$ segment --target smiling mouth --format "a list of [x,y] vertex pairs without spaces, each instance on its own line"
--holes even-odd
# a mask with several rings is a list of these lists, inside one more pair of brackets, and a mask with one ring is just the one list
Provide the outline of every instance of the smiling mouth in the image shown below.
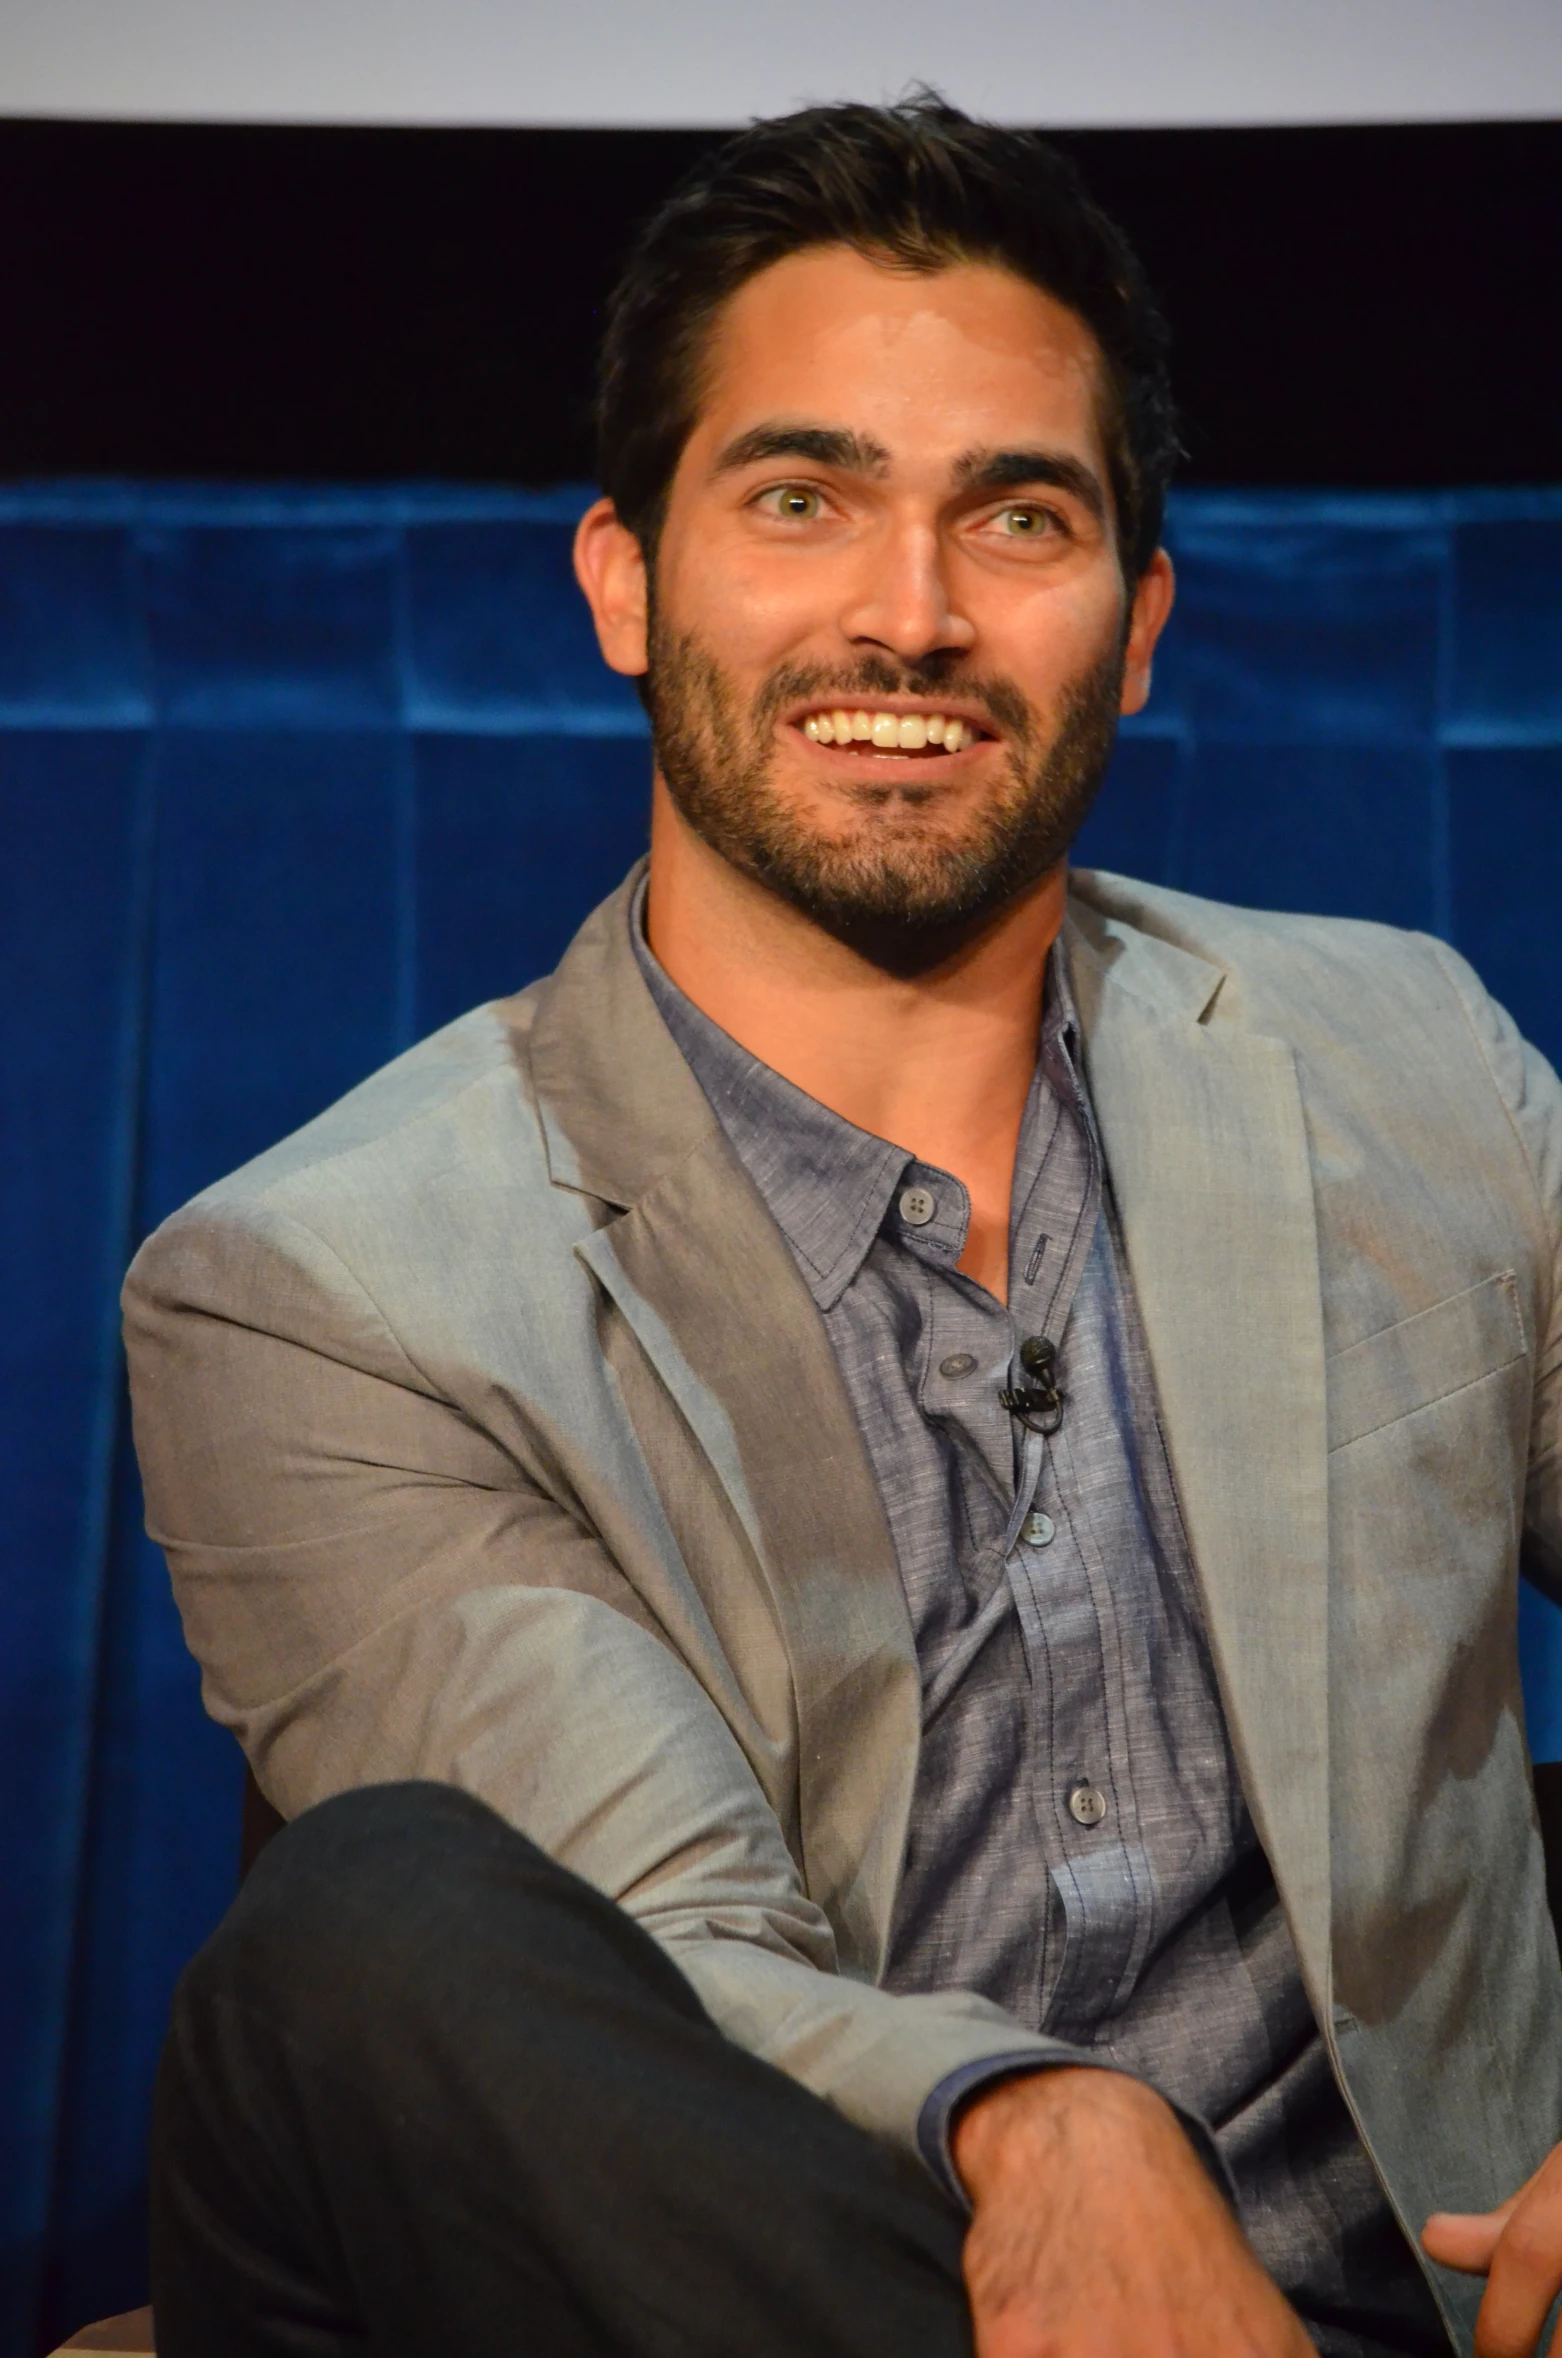
[[832,706],[809,713],[797,724],[803,735],[816,744],[840,746],[861,754],[909,754],[938,758],[954,754],[983,740],[988,733],[970,719],[946,714],[934,708],[912,713],[893,712],[871,707],[841,708]]

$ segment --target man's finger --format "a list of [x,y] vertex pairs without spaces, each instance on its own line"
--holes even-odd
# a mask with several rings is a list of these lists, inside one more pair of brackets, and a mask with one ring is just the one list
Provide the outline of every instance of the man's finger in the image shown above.
[[1488,2286],[1477,2319],[1475,2346],[1478,2358],[1532,2358],[1548,2314],[1562,2284],[1562,2202],[1555,2187],[1536,2188],[1519,2201],[1502,2230],[1490,2265]]
[[1423,2248],[1435,2262],[1460,2272],[1486,2275],[1507,2221],[1515,2209],[1517,2197],[1495,2210],[1484,2214],[1433,2214],[1426,2222],[1421,2239]]

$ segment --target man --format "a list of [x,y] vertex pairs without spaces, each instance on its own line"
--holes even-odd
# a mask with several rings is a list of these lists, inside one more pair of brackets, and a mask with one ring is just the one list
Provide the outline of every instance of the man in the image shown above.
[[601,482],[576,550],[606,661],[643,683],[656,749],[651,855],[541,986],[459,1021],[173,1220],[139,1256],[127,1293],[139,1448],[206,1692],[291,1825],[181,1988],[159,2100],[154,2286],[165,2358],[192,2352],[956,2352],[1003,2358],[1446,2351],[1496,2354],[1535,2349],[1562,2267],[1562,1990],[1530,1803],[1513,1639],[1521,1524],[1538,1573],[1562,1581],[1562,1093],[1461,964],[1437,944],[1360,925],[1257,916],[1066,869],[1121,712],[1144,704],[1173,581],[1157,532],[1175,442],[1157,318],[1126,247],[1045,146],[923,102],[809,111],[731,141],[647,228],[613,306],[602,367]]

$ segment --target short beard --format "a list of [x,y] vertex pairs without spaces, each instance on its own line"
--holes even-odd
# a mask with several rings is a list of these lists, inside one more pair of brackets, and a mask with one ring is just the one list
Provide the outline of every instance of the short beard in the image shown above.
[[[646,695],[658,765],[675,805],[691,829],[720,856],[882,970],[910,978],[945,964],[1063,859],[1096,797],[1115,742],[1124,660],[1122,639],[1068,686],[1049,742],[1024,695],[1007,679],[973,677],[938,659],[910,668],[870,654],[848,674],[788,667],[770,675],[746,716],[730,680],[694,634],[671,635],[653,610]],[[867,766],[851,799],[876,819],[831,839],[800,817],[774,784],[776,717],[787,705],[817,697],[822,708],[890,695],[914,696],[936,707],[940,693],[981,708],[1012,748],[996,792],[956,836],[947,835],[935,816],[939,786],[931,759],[928,786],[880,783]]]

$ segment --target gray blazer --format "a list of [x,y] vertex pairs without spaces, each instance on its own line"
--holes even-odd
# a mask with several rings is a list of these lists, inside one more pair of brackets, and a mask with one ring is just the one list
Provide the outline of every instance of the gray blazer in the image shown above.
[[[165,1549],[210,1712],[234,1730],[285,1815],[357,1783],[416,1776],[464,1785],[632,1912],[673,1954],[720,2026],[880,2135],[910,2145],[924,2097],[956,2065],[1045,2041],[971,1993],[895,1996],[877,1988],[920,1741],[918,1671],[889,1532],[822,1323],[777,1232],[655,1011],[628,944],[625,888],[590,919],[552,978],[453,1023],[169,1221],[138,1254],[125,1293],[136,1429],[153,1533]],[[1256,914],[1085,872],[1074,877],[1066,938],[1089,1072],[1243,1780],[1341,2084],[1403,2221],[1505,2198],[1562,2133],[1562,1988],[1530,1795],[1515,1642],[1518,1561],[1562,1589],[1562,1087],[1442,945],[1363,924]],[[1439,2279],[1465,2346],[1480,2286]]]

